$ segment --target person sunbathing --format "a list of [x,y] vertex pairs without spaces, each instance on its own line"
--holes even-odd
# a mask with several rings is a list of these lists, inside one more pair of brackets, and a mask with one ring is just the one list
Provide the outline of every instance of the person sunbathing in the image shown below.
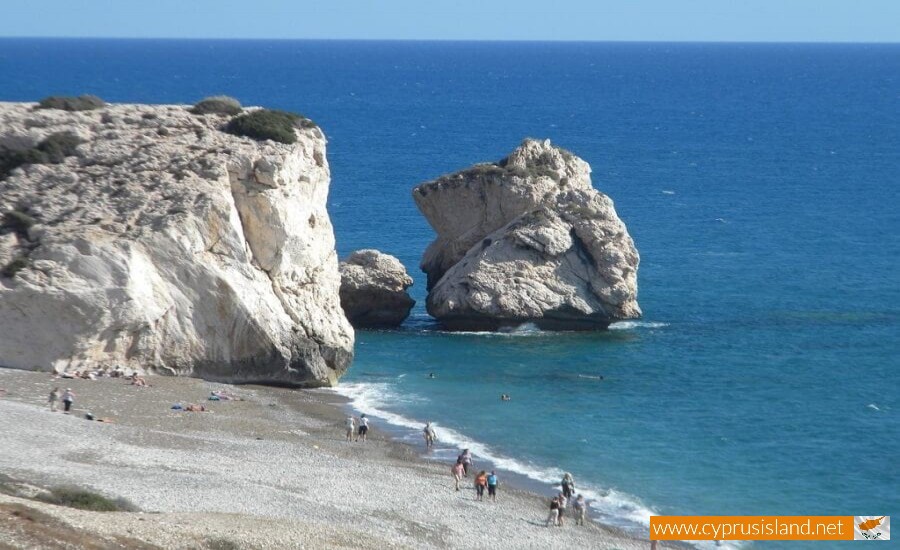
[[217,391],[211,391],[210,400],[218,400],[227,401],[232,400],[237,401],[241,401],[242,399],[224,390]]

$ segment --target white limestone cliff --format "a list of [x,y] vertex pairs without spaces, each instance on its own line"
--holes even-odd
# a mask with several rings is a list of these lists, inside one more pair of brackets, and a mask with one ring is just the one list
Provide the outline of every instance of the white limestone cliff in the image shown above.
[[224,381],[316,386],[333,385],[352,360],[354,334],[340,307],[338,266],[331,223],[325,207],[330,178],[323,133],[316,127],[297,129],[297,142],[290,145],[235,136],[219,131],[229,118],[219,115],[192,116],[184,106],[113,105],[91,111],[33,110],[34,104],[0,103],[0,148],[28,148],[53,133],[70,132],[84,140],[74,155],[57,164],[30,164],[17,169],[0,182],[0,213],[23,213],[35,221],[0,236],[0,267],[16,261],[23,267],[11,276],[0,276],[0,366],[57,372],[115,366]]

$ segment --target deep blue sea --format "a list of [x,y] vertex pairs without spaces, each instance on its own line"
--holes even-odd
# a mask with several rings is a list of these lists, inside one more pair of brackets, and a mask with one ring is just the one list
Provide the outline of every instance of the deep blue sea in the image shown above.
[[[420,423],[435,420],[443,445],[468,445],[481,457],[540,482],[570,470],[602,519],[640,531],[651,511],[672,514],[900,514],[900,191],[900,45],[820,45],[254,41],[34,40],[0,40],[0,100],[36,100],[47,95],[93,93],[113,102],[192,103],[207,95],[228,93],[244,103],[300,111],[319,123],[328,135],[333,182],[329,201],[340,254],[371,246],[399,256],[416,280],[414,315],[399,332],[358,332],[356,359],[340,391],[417,442]],[[551,139],[590,162],[596,187],[612,197],[642,256],[638,296],[646,318],[595,334],[545,334],[525,327],[512,335],[450,334],[437,331],[424,312],[424,278],[416,266],[433,233],[410,200],[413,185],[441,174],[506,155],[526,136]]]

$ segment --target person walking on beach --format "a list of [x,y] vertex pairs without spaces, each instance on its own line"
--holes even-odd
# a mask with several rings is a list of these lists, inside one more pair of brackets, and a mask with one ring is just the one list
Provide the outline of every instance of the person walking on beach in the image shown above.
[[576,525],[584,525],[584,521],[586,512],[586,503],[582,494],[578,494],[576,499],[573,505]]
[[480,471],[475,478],[476,500],[483,501],[484,493],[487,486],[487,475],[485,471]]
[[573,476],[569,472],[565,473],[561,482],[562,493],[567,499],[571,499],[573,497],[575,490],[575,484]]
[[455,481],[455,490],[458,491],[460,490],[459,484],[461,480],[464,475],[464,468],[461,462],[456,462],[451,468],[451,472],[454,477]]
[[557,497],[554,497],[550,503],[550,512],[547,519],[546,526],[548,528],[551,524],[555,526],[559,526],[559,501]]
[[473,464],[472,455],[469,449],[464,449],[462,454],[458,458],[458,462],[462,463],[466,477],[468,477],[469,471]]
[[499,484],[497,475],[493,469],[487,477],[488,494],[492,501],[496,501],[496,495],[498,484]]
[[557,498],[558,500],[558,526],[562,527],[564,523],[564,517],[568,501],[567,497],[564,494],[560,493]]
[[75,396],[71,389],[72,388],[67,388],[62,395],[62,399],[64,407],[64,411],[67,415],[69,413],[74,402]]
[[346,438],[347,442],[352,442],[356,422],[354,417],[349,414],[345,421],[346,433]]
[[423,430],[423,434],[426,444],[426,448],[432,448],[436,439],[436,434],[430,422],[427,422]]
[[366,414],[362,414],[359,419],[359,423],[358,432],[356,439],[357,443],[361,437],[364,443],[367,439],[367,434],[369,427],[369,420]]
[[57,402],[60,396],[59,389],[60,388],[56,387],[50,392],[48,399],[50,410],[51,412],[55,412],[57,409]]

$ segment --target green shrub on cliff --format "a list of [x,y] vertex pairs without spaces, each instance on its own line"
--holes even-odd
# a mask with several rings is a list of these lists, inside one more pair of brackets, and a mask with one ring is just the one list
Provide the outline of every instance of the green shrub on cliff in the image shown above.
[[51,504],[85,510],[101,512],[128,511],[136,511],[136,507],[125,499],[109,499],[101,495],[75,487],[58,487],[51,489],[49,494],[39,496],[38,499]]
[[25,235],[28,231],[36,222],[34,218],[23,212],[16,210],[12,210],[5,213],[0,221],[0,234],[8,232],[14,232]]
[[312,121],[300,115],[294,113],[276,110],[261,109],[240,115],[232,119],[225,128],[226,132],[236,135],[249,137],[258,140],[271,140],[288,144],[296,142],[295,128],[310,128],[316,126]]
[[496,163],[489,163],[479,164],[456,173],[442,177],[448,179],[456,179],[465,180],[480,177],[486,177],[490,178],[499,177],[508,177],[531,178],[547,177],[552,179],[557,182],[561,181],[559,174],[554,170],[548,166],[536,165],[529,165],[525,167],[515,166],[511,166],[503,159]]
[[0,148],[0,179],[7,177],[14,169],[27,164],[57,164],[62,162],[66,157],[74,155],[77,147],[83,141],[74,134],[67,132],[61,132],[50,135],[32,148],[21,150],[15,150]]
[[14,169],[27,164],[41,163],[45,157],[44,154],[35,148],[23,150],[15,150],[0,148],[0,180],[5,179]]
[[505,169],[495,164],[489,163],[483,163],[481,164],[477,164],[456,174],[452,174],[456,178],[467,179],[480,176],[487,177],[498,177],[502,176],[506,173]]
[[41,100],[37,108],[40,109],[56,109],[68,111],[82,111],[99,109],[107,105],[101,98],[91,95],[82,95],[77,97],[71,96],[50,96]]
[[61,132],[52,134],[39,143],[34,149],[44,154],[44,163],[59,164],[67,157],[75,155],[77,146],[82,143],[82,140],[74,134],[67,132]]
[[[29,256],[32,250],[38,246],[37,241],[31,241],[29,237],[29,229],[37,222],[34,218],[24,212],[17,210],[11,210],[4,213],[0,220],[0,235],[14,233],[27,243],[24,249],[15,257],[0,269],[0,277],[5,278],[14,278],[18,272],[28,267],[30,264]],[[0,492],[3,492],[3,479],[0,477]]]
[[0,277],[13,279],[17,273],[28,266],[28,262],[26,258],[22,257],[17,257],[1,268],[0,269]]
[[190,111],[193,114],[201,115],[208,114],[219,114],[232,116],[238,114],[242,111],[242,107],[239,101],[231,97],[222,95],[224,96],[214,96],[205,98],[196,104]]

